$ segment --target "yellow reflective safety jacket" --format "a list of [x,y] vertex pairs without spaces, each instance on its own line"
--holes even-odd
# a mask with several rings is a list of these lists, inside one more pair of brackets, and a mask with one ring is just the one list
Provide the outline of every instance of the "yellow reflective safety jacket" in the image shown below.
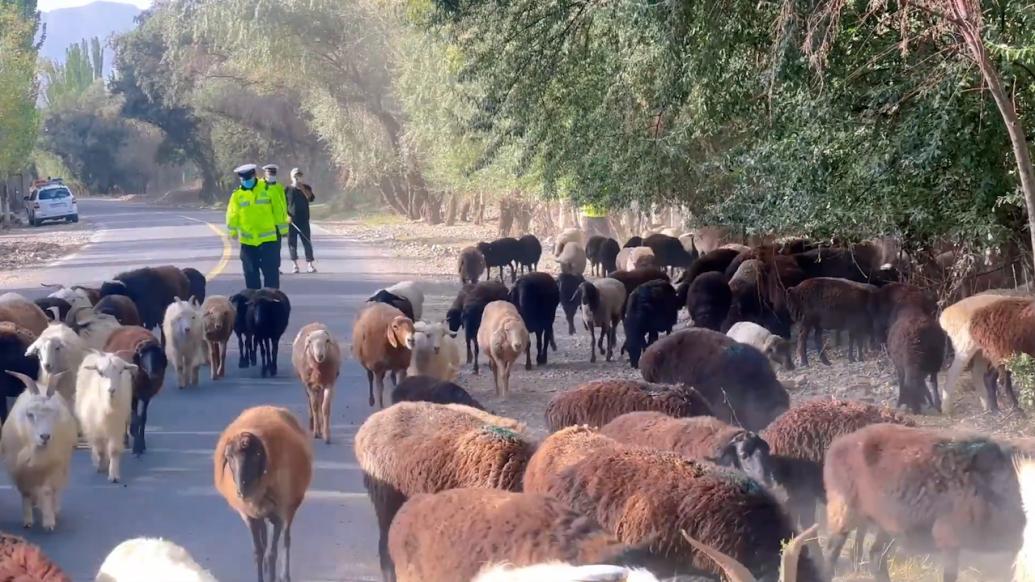
[[582,206],[581,211],[583,216],[589,218],[603,218],[608,216],[608,213],[606,209],[602,207],[590,204],[586,204]]
[[282,236],[287,236],[289,228],[289,223],[287,210],[286,193],[285,187],[279,182],[271,184],[263,180],[271,199],[278,232]]
[[257,246],[263,243],[276,241],[278,232],[273,201],[264,181],[257,179],[255,187],[249,190],[240,187],[231,194],[226,213],[226,224],[230,237],[239,239],[242,245]]

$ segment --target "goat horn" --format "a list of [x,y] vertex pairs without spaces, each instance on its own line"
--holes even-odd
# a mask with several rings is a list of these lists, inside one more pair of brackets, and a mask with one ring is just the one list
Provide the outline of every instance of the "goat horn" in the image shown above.
[[5,370],[6,373],[20,380],[30,392],[34,392],[39,391],[35,380],[28,376],[19,372],[14,371],[10,370]]
[[681,530],[681,534],[693,547],[713,560],[723,571],[731,582],[756,582],[755,578],[745,566],[729,556],[712,547],[697,540],[690,536],[685,530]]
[[53,306],[47,309],[52,313],[53,317],[53,322],[60,323],[61,321],[59,307]]
[[786,544],[781,560],[781,567],[780,582],[796,582],[799,562],[799,555],[803,546],[809,541],[813,540],[818,529],[818,524],[813,525],[793,538]]

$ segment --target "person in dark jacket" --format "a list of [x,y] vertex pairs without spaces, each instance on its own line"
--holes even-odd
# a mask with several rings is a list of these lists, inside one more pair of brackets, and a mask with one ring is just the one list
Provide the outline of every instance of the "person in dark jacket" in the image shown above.
[[310,274],[316,272],[311,236],[310,217],[310,203],[316,199],[311,186],[303,182],[303,173],[299,168],[295,168],[291,170],[291,185],[286,189],[287,209],[291,224],[289,228],[288,243],[290,258],[294,264],[292,273],[299,273],[298,256],[298,239],[301,237],[308,266],[307,270]]

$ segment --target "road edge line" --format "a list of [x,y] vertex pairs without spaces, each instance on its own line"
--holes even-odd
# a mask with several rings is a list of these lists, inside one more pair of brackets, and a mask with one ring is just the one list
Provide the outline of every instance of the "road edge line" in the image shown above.
[[221,275],[228,265],[232,254],[232,248],[229,237],[224,231],[212,223],[207,221],[183,215],[180,215],[182,218],[205,225],[214,233],[219,237],[223,245],[222,255],[217,263],[205,276],[206,280],[210,281]]

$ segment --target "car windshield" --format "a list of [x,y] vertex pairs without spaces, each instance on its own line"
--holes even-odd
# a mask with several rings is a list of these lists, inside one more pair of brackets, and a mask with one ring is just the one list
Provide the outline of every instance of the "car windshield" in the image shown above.
[[65,188],[54,188],[40,191],[38,196],[39,200],[54,200],[68,198],[71,196],[70,192]]

